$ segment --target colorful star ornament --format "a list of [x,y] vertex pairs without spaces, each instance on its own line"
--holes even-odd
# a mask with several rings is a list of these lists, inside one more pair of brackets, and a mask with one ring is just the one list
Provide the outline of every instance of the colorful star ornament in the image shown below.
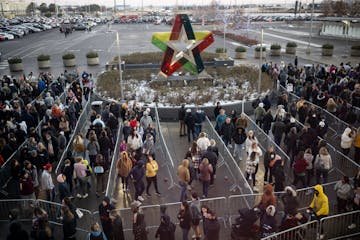
[[204,69],[204,65],[200,55],[201,52],[214,42],[214,37],[210,31],[206,31],[194,32],[191,25],[188,15],[184,14],[178,14],[175,18],[174,24],[171,32],[158,32],[153,34],[152,39],[152,44],[159,48],[161,50],[165,52],[160,72],[166,76],[170,76],[182,66],[190,72],[190,73],[195,75],[201,73]]

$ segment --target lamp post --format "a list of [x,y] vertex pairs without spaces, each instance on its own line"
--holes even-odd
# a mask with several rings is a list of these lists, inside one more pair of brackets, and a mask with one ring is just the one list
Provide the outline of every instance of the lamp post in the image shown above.
[[117,45],[118,51],[118,57],[119,69],[118,67],[119,72],[120,84],[120,98],[123,99],[124,99],[123,85],[122,68],[121,66],[122,64],[120,52],[120,43],[119,34],[117,31],[116,38]]
[[312,7],[311,14],[310,29],[309,35],[308,44],[306,51],[307,54],[310,54],[311,52],[310,45],[312,37],[313,22],[314,8],[315,7],[314,4],[314,0],[312,0]]
[[263,28],[261,28],[261,39],[260,52],[259,65],[259,69],[258,84],[258,93],[260,97],[261,87],[261,82],[262,68],[261,70],[262,66],[262,61],[263,61],[262,57],[263,43]]

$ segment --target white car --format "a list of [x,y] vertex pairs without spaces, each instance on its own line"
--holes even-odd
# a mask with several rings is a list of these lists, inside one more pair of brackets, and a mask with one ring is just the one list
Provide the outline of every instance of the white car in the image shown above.
[[15,37],[11,34],[3,32],[0,32],[0,35],[4,36],[5,40],[13,40],[14,38]]

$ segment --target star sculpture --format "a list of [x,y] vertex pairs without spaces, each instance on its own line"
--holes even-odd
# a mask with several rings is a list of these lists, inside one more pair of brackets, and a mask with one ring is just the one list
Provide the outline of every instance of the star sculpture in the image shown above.
[[165,52],[160,72],[166,76],[171,76],[176,71],[183,66],[186,69],[193,74],[200,74],[204,69],[204,65],[201,58],[200,53],[215,41],[210,31],[206,31],[194,32],[191,25],[188,15],[184,14],[178,14],[175,18],[174,24],[171,32],[159,33],[154,33],[152,37],[152,44],[159,48],[161,50]]

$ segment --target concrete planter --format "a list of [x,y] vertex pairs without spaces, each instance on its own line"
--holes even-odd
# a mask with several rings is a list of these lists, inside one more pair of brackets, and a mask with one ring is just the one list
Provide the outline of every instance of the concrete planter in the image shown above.
[[271,49],[270,51],[270,55],[273,56],[280,56],[281,54],[281,49]]
[[356,49],[351,49],[351,51],[350,55],[354,57],[360,57],[360,50]]
[[235,52],[235,59],[246,59],[247,53],[248,52]]
[[332,56],[333,54],[333,49],[328,49],[322,48],[322,56]]
[[15,63],[13,64],[9,64],[10,71],[12,72],[16,72],[23,71],[23,63]]
[[50,60],[47,60],[43,61],[38,61],[38,65],[39,69],[43,69],[50,68],[51,63]]
[[99,65],[99,57],[94,57],[96,58],[87,58],[87,63],[89,66],[98,65]]
[[63,59],[63,63],[65,67],[72,67],[76,66],[76,59],[74,58],[72,59]]
[[286,53],[289,54],[296,54],[296,47],[286,47]]
[[[255,51],[255,58],[260,58],[260,51]],[[262,58],[266,58],[266,51],[262,51]]]
[[224,59],[228,58],[228,53],[226,52],[224,53],[216,53],[218,54],[218,58],[220,59]]

